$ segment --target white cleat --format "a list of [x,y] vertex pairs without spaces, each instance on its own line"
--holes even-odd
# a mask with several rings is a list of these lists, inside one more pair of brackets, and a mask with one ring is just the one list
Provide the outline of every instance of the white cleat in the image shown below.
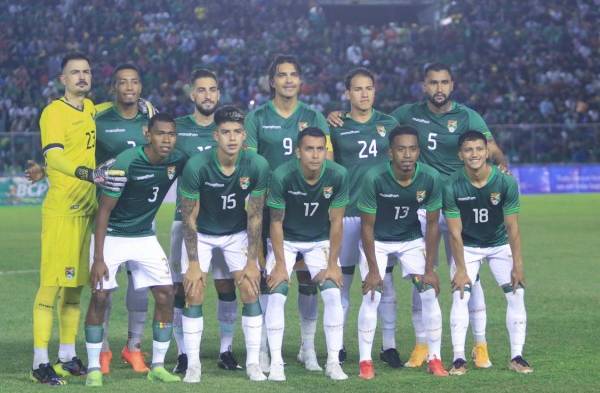
[[246,371],[248,378],[252,381],[263,381],[267,380],[267,378],[263,373],[260,368],[259,364],[247,364],[246,367]]
[[330,362],[332,363],[327,363],[326,368],[325,374],[331,379],[334,380],[344,380],[348,379],[348,377],[344,372],[339,363],[340,362]]
[[259,354],[259,359],[260,369],[261,369],[263,373],[269,373],[270,371],[270,356],[268,352],[267,351],[263,351],[261,350]]
[[297,360],[304,365],[307,370],[312,371],[322,371],[322,368],[319,366],[316,354],[314,350],[305,350],[301,348],[297,356]]
[[183,382],[190,383],[199,383],[201,380],[201,365],[199,364],[196,366],[188,366],[188,367],[186,371],[184,379],[183,377]]
[[284,371],[284,366],[281,362],[276,364],[271,364],[270,368],[270,372],[268,378],[269,381],[275,381],[279,382],[286,381],[286,377]]

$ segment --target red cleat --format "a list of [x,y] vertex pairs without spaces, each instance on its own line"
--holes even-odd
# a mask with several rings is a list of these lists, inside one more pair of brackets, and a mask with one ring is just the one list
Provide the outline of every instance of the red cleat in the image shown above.
[[126,345],[121,353],[122,360],[126,363],[130,364],[133,370],[138,373],[146,373],[150,370],[145,363],[145,361],[143,353],[138,351],[134,352],[130,351]]
[[434,358],[428,362],[428,372],[438,377],[446,377],[449,375],[447,371],[444,368],[442,363],[440,359]]
[[366,380],[370,380],[374,378],[375,376],[374,368],[372,360],[364,360],[366,361],[361,361],[359,364],[359,378]]
[[108,351],[104,352],[100,352],[100,369],[101,373],[105,375],[110,373],[110,364],[112,360],[112,351]]

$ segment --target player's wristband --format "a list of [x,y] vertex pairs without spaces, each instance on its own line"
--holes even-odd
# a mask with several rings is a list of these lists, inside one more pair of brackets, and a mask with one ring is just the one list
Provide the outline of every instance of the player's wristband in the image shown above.
[[80,180],[87,181],[93,183],[94,183],[93,176],[93,170],[90,168],[84,166],[80,166],[76,168],[75,173],[75,177],[79,178]]

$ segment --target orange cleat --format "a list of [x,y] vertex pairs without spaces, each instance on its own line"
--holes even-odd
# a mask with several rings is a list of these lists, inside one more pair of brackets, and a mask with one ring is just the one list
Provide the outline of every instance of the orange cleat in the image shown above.
[[110,364],[112,360],[112,351],[108,351],[104,352],[100,352],[100,369],[101,373],[105,375],[110,373]]
[[428,362],[428,372],[432,374],[437,377],[447,377],[449,374],[444,368],[442,363],[440,359],[434,358]]
[[126,345],[121,352],[121,357],[124,362],[130,364],[133,370],[138,373],[146,373],[150,370],[145,363],[145,361],[143,353],[138,351],[134,352],[130,351]]
[[359,378],[366,380],[370,380],[374,378],[375,376],[374,368],[372,360],[364,360],[359,363]]

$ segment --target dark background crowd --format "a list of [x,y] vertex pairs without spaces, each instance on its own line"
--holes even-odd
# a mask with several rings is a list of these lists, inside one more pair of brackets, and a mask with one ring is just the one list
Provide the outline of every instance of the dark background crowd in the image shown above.
[[143,70],[144,95],[160,109],[181,115],[192,111],[185,89],[191,70],[200,66],[211,68],[219,74],[223,102],[231,102],[249,110],[269,99],[266,68],[275,53],[288,53],[297,55],[303,66],[302,99],[323,112],[348,107],[343,97],[343,74],[353,67],[366,66],[378,75],[377,108],[388,112],[404,103],[421,99],[422,68],[427,62],[442,61],[452,65],[456,82],[454,98],[476,109],[493,128],[499,141],[513,162],[599,161],[600,101],[600,37],[596,30],[600,17],[600,0],[457,0],[423,1],[423,8],[430,8],[430,18],[419,14],[418,0],[400,17],[383,18],[376,23],[337,17],[335,10],[308,0],[230,0],[226,1],[166,0],[18,1],[0,0],[0,147],[0,173],[21,167],[25,158],[21,153],[38,150],[39,138],[12,134],[37,131],[40,111],[50,100],[62,94],[56,77],[60,72],[60,61],[65,52],[80,51],[91,57],[94,75],[93,98],[96,102],[110,99],[109,82],[114,66],[124,62],[133,62]]

